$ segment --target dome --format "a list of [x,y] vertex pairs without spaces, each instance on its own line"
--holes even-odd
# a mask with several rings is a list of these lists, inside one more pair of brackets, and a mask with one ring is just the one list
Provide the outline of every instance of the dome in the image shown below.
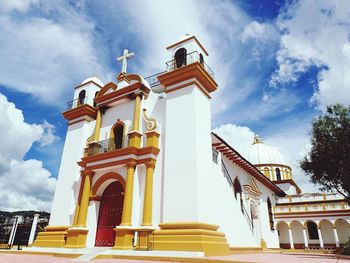
[[93,81],[94,82],[100,86],[103,87],[104,85],[102,81],[95,75],[95,76],[85,79],[81,84],[85,84],[89,82],[89,81]]
[[258,136],[254,136],[254,141],[251,147],[248,151],[247,156],[248,161],[253,164],[255,165],[264,164],[275,164],[286,165],[286,162],[283,156],[279,151],[279,150],[275,148],[265,144],[263,142]]

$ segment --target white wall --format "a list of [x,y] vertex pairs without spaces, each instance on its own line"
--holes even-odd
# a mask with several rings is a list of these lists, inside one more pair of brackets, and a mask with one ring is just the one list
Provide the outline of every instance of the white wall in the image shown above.
[[50,221],[49,226],[70,226],[73,221],[77,199],[79,194],[80,184],[81,179],[80,174],[80,168],[77,163],[83,156],[83,150],[86,144],[86,140],[92,133],[95,122],[90,122],[84,121],[68,126],[65,143],[63,151],[59,173],[53,202],[51,212]]

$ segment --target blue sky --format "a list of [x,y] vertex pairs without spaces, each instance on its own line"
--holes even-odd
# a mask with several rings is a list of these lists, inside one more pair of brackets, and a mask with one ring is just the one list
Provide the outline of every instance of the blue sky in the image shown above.
[[[6,147],[0,148],[0,187],[8,189],[0,194],[0,209],[14,210],[26,207],[49,210],[65,138],[66,122],[61,115],[68,101],[72,100],[73,88],[87,78],[97,74],[104,83],[115,80],[121,66],[115,61],[125,47],[137,55],[128,63],[128,71],[147,76],[164,70],[165,62],[170,59],[164,48],[187,33],[195,34],[210,53],[208,63],[214,71],[219,87],[212,100],[212,127],[243,154],[248,150],[254,133],[261,135],[265,142],[279,149],[292,167],[296,181],[307,191],[316,190],[298,168],[298,161],[309,149],[309,133],[312,119],[321,114],[327,105],[338,102],[349,105],[350,101],[350,12],[350,4],[345,1],[309,1],[253,0],[223,1],[206,0],[150,1],[48,1],[36,0],[16,1],[6,0],[0,2],[0,56],[0,113],[5,117],[0,120],[0,131],[5,135]],[[29,185],[23,189],[17,187],[18,179]],[[35,189],[49,188],[40,194]]]

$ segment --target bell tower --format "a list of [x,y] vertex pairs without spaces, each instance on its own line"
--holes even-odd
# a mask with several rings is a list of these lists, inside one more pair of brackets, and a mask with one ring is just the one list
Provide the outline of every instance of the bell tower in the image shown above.
[[[210,94],[217,89],[217,84],[214,79],[214,74],[207,64],[208,53],[195,36],[186,35],[177,42],[167,47],[171,61],[166,63],[167,71],[158,76],[158,80],[163,90],[166,94],[165,126],[164,163],[164,178],[163,221],[160,225],[161,229],[154,232],[154,248],[163,250],[165,246],[168,250],[177,250],[181,249],[194,251],[199,250],[209,253],[225,254],[229,251],[224,235],[217,232],[218,226],[212,225],[206,209],[206,201],[207,190],[212,179],[212,166],[211,125]],[[205,238],[199,233],[204,233]]]

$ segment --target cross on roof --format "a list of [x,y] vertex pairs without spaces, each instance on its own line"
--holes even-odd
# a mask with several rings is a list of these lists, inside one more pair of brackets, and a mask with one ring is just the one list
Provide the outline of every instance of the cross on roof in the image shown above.
[[126,49],[124,49],[123,55],[117,58],[118,63],[119,62],[122,62],[122,71],[120,72],[125,73],[126,73],[127,65],[127,59],[128,59],[134,56],[136,54],[132,53],[128,53],[128,50]]

